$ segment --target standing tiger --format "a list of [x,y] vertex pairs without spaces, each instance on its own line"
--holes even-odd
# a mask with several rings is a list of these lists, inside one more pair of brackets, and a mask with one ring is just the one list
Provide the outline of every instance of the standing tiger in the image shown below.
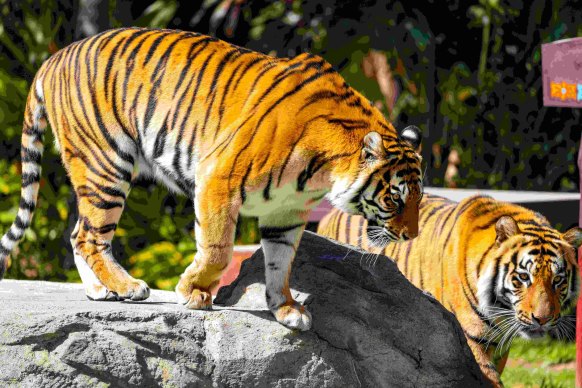
[[[71,237],[75,261],[88,297],[93,300],[146,299],[150,293],[146,283],[130,276],[112,257],[111,242],[131,186],[138,175],[147,175],[194,200],[197,253],[176,287],[179,302],[194,310],[212,307],[210,289],[217,284],[232,255],[235,227],[239,213],[258,217],[266,263],[266,302],[278,321],[289,328],[308,330],[312,322],[309,312],[292,298],[288,282],[291,264],[309,213],[325,195],[342,210],[363,214],[386,226],[386,237],[392,240],[413,238],[417,233],[421,181],[420,158],[416,151],[420,137],[414,126],[399,134],[362,95],[350,87],[324,59],[306,53],[290,59],[259,54],[204,35],[181,31],[128,28],[108,31],[67,46],[45,62],[36,75],[27,101],[22,136],[22,186],[20,207],[14,223],[0,241],[0,279],[9,254],[29,226],[38,195],[44,129],[50,124],[78,201],[79,218]],[[402,192],[396,217],[394,205],[375,201],[373,193],[386,190],[390,181]]]
[[[568,303],[575,300],[577,292],[576,249],[582,244],[582,229],[575,227],[562,234],[552,228],[544,217],[520,206],[496,201],[488,196],[473,196],[458,203],[436,196],[426,195],[420,205],[420,233],[418,238],[408,243],[388,244],[380,237],[375,220],[367,221],[362,217],[345,214],[337,210],[330,212],[320,223],[318,233],[343,242],[359,246],[373,253],[381,253],[394,260],[404,275],[416,286],[432,294],[440,303],[457,317],[465,333],[469,345],[484,375],[496,386],[502,386],[500,375],[506,362],[511,341],[517,335],[527,338],[539,337],[551,331],[563,336],[572,324],[561,313]],[[384,199],[395,201],[394,196]]]

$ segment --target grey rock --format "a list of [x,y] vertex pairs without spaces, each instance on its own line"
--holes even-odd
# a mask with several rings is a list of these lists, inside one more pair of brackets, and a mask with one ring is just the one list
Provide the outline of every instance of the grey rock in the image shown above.
[[388,258],[369,255],[306,232],[293,267],[291,285],[295,297],[307,305],[313,315],[313,329],[307,332],[292,331],[277,323],[266,308],[264,297],[264,264],[261,250],[244,263],[239,276],[233,284],[220,290],[213,311],[189,311],[176,304],[174,293],[154,290],[149,300],[141,302],[94,302],[86,299],[81,285],[8,280],[0,282],[0,386],[45,387],[129,387],[133,386],[196,387],[461,387],[485,386],[484,381],[464,338],[461,328],[451,314],[408,282]]

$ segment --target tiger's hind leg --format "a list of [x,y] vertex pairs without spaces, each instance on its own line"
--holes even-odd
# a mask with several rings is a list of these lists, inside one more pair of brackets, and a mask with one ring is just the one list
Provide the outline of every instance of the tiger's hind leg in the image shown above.
[[292,212],[292,214],[281,214],[259,218],[259,223],[261,235],[261,244],[263,249],[265,260],[266,294],[267,305],[278,322],[291,329],[307,330],[311,328],[312,318],[310,312],[303,306],[294,300],[291,294],[289,286],[289,280],[292,264],[296,254],[298,246],[308,218],[308,211],[303,212]]
[[76,224],[76,225],[71,235],[71,243],[74,255],[74,261],[85,289],[86,296],[91,300],[113,300],[111,301],[121,300],[117,294],[108,290],[96,276],[88,265],[83,257],[79,254],[75,248],[75,244],[79,230],[80,219]]
[[[121,215],[130,186],[131,176],[123,176],[119,169],[106,168],[104,163],[95,162],[83,157],[66,159],[64,164],[69,166],[71,181],[76,191],[79,214],[79,221],[71,238],[76,264],[86,289],[88,298],[96,300],[113,300],[120,299],[143,300],[149,297],[150,289],[145,282],[131,277],[112,255],[111,241]],[[115,160],[111,156],[108,160]]]

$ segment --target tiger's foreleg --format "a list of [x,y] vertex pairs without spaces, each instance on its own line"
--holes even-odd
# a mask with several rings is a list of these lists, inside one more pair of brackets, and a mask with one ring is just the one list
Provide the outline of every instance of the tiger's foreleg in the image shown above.
[[[259,223],[261,235],[261,244],[264,252],[265,260],[266,286],[266,299],[268,307],[278,322],[291,329],[310,330],[312,319],[311,315],[307,309],[294,300],[291,294],[289,286],[289,280],[292,264],[307,220],[308,212],[295,212],[291,214],[283,212],[276,215],[259,218]],[[281,223],[284,219],[287,225]]]
[[497,370],[500,375],[502,374],[507,362],[509,353],[509,350],[508,350],[498,358],[495,361]]
[[176,289],[178,302],[191,309],[209,309],[212,305],[212,297],[210,291],[219,281],[222,274],[230,262],[232,257],[235,229],[241,201],[229,197],[224,182],[216,181],[212,184],[198,185],[195,195],[194,201],[196,218],[195,223],[195,230],[197,251],[192,262],[181,276]]
[[465,337],[467,338],[467,342],[483,374],[493,387],[497,388],[501,388],[504,386],[501,380],[500,374],[497,369],[490,355],[486,350],[484,345],[480,343],[469,337]]

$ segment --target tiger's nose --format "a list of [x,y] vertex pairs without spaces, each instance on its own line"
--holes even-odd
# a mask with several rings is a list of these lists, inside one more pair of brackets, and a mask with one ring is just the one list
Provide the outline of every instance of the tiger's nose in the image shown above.
[[548,322],[553,317],[551,316],[544,316],[536,317],[532,312],[532,321],[542,326]]
[[412,239],[416,237],[417,237],[418,233],[417,232],[413,232],[407,231],[408,232],[404,232],[401,234],[401,238],[405,241]]
[[406,230],[401,234],[401,238],[404,240],[409,240],[414,238],[417,237],[418,233],[417,231]]

